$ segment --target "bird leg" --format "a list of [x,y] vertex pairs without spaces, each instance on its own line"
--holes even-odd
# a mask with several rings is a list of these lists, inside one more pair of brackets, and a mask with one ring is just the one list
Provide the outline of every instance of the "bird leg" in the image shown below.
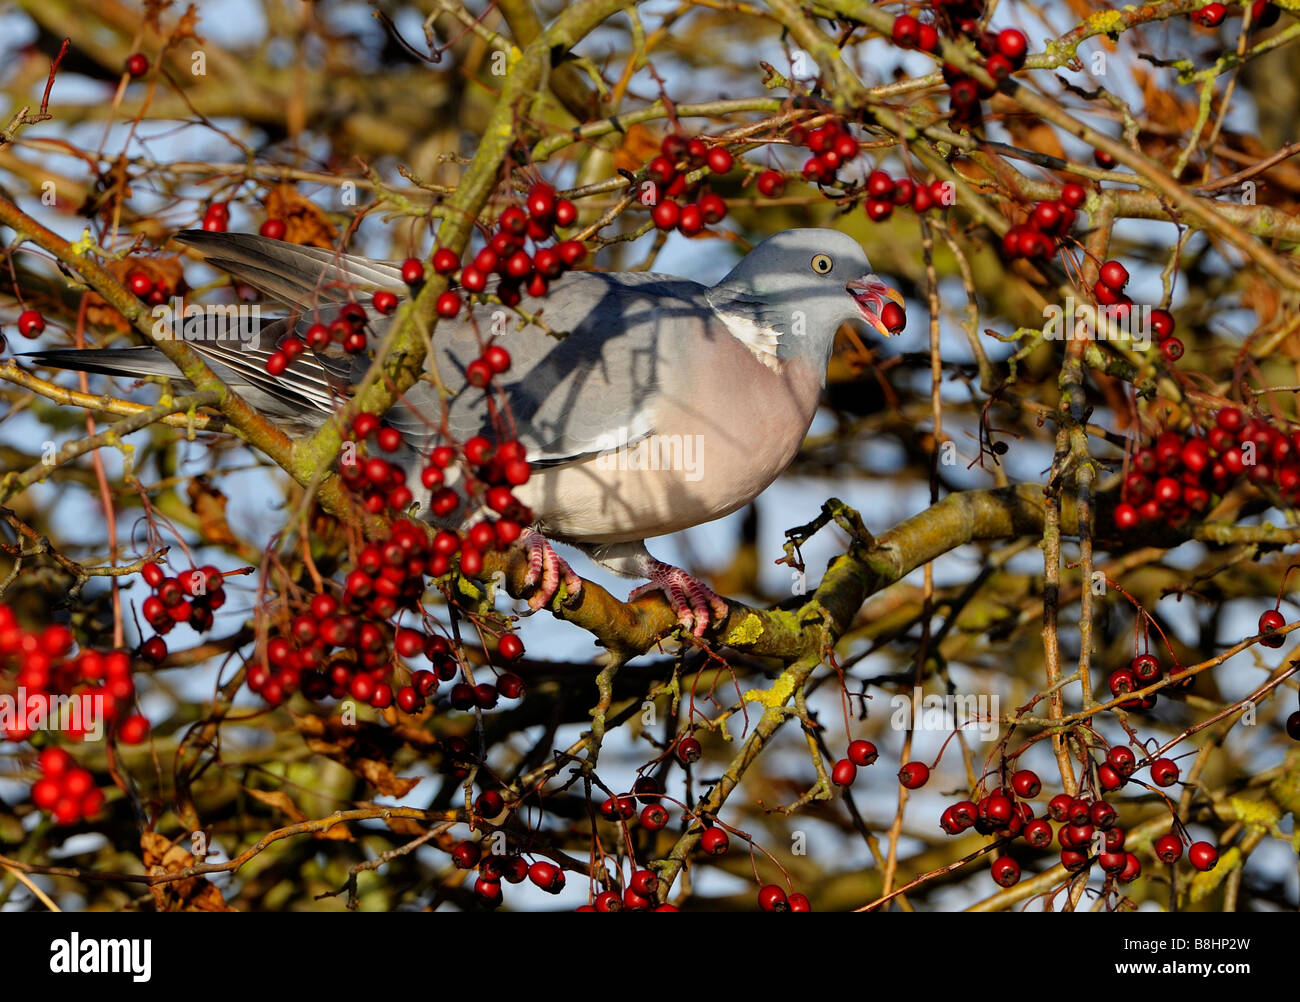
[[729,611],[728,604],[701,581],[681,569],[651,558],[642,575],[649,578],[649,583],[635,588],[628,597],[629,603],[655,590],[663,592],[683,628],[690,631],[696,638],[701,637],[712,622],[710,613],[720,621],[725,619]]
[[557,554],[543,534],[531,529],[524,529],[521,538],[527,554],[528,568],[524,581],[525,588],[536,588],[528,600],[529,607],[535,611],[548,606],[558,592],[562,578],[568,595],[572,597],[581,590],[582,581],[565,560]]

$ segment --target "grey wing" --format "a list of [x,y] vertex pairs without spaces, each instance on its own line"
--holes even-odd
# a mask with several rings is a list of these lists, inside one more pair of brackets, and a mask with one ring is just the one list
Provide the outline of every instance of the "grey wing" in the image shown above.
[[[517,435],[535,464],[555,466],[653,434],[655,413],[675,358],[680,363],[681,347],[702,330],[708,310],[702,285],[669,276],[578,272],[557,280],[544,300],[523,299],[517,313],[487,306],[475,310],[473,323],[439,324],[434,336],[434,363],[445,386],[460,388],[447,407],[448,430],[458,439],[495,432]],[[501,378],[496,423],[483,390],[466,386],[463,371],[490,339],[510,351],[512,366]],[[407,396],[436,401],[436,392],[422,384]],[[536,316],[546,329],[523,321],[519,315]]]

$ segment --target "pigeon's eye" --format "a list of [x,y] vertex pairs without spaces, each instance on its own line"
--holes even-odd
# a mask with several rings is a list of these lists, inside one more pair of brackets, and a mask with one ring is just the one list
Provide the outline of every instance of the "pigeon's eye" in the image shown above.
[[833,261],[828,255],[822,254],[817,254],[812,258],[811,265],[812,269],[818,274],[823,275],[830,273],[833,267]]

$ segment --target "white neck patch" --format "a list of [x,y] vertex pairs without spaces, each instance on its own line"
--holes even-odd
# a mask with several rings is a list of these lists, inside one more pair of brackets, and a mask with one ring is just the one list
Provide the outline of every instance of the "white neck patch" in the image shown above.
[[785,362],[777,356],[782,333],[779,329],[757,323],[752,318],[739,313],[728,312],[715,306],[714,312],[727,328],[730,334],[747,347],[761,363],[775,373],[782,372]]

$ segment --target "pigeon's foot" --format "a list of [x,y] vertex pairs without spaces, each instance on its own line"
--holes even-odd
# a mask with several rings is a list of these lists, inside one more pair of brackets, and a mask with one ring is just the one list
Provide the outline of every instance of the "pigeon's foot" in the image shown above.
[[569,596],[574,596],[581,590],[582,581],[565,560],[556,553],[545,536],[534,530],[525,529],[521,541],[526,549],[528,560],[528,570],[524,580],[525,587],[536,589],[528,600],[529,607],[535,611],[548,606],[558,592],[562,579]]
[[633,590],[627,601],[633,601],[650,592],[662,590],[683,628],[689,630],[696,638],[701,637],[715,617],[720,622],[728,616],[729,609],[725,601],[702,582],[681,569],[654,559],[644,570],[644,575],[650,579],[649,583]]

